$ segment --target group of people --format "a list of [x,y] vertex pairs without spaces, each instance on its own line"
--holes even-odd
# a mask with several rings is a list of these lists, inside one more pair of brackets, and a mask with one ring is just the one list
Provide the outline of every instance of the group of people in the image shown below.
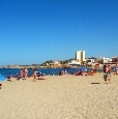
[[25,68],[21,68],[19,76],[17,78],[18,80],[22,79],[26,80],[28,76],[28,70],[26,66]]
[[60,70],[59,75],[62,75],[69,74],[65,69],[64,70]]
[[70,75],[81,76],[93,76],[96,72],[97,71],[93,68],[83,67],[85,68],[80,67],[76,72],[72,73],[67,72],[64,68],[64,70],[60,70],[59,75],[72,74]]
[[[105,83],[106,83],[110,82],[111,78],[111,66],[110,65],[106,65],[106,63],[103,67],[103,71],[104,75],[103,76]],[[89,76],[87,75],[93,76],[93,74],[97,71],[93,69],[92,68],[88,70],[87,68],[83,70],[81,69],[83,68],[79,69],[76,73],[75,71],[74,75]],[[20,73],[17,78],[17,80],[22,80],[22,79],[26,80],[28,77],[28,70],[26,66],[25,68],[21,68]],[[32,76],[33,76],[33,81],[36,82],[34,81],[39,80],[42,79],[41,80],[45,78],[41,78],[40,75],[37,69],[34,69]],[[62,75],[69,74],[65,69],[64,70],[60,70],[59,75]],[[114,75],[118,75],[118,64],[116,64],[116,66],[114,68]],[[9,78],[8,79],[9,81]]]
[[[28,74],[28,70],[25,66],[25,68],[21,68],[19,76],[18,75],[17,80],[25,80],[29,77]],[[33,81],[35,82],[37,80],[44,80],[44,78],[41,78],[40,75],[41,75],[35,67],[32,75],[33,77]]]
[[88,67],[84,68],[80,68],[76,73],[75,71],[74,75],[79,76],[77,75],[84,76],[93,76],[96,72],[96,70],[92,68],[86,68]]
[[[104,79],[105,83],[106,83],[110,82],[111,78],[111,66],[109,65],[104,65],[103,69],[104,75]],[[118,75],[118,64],[116,64],[116,66],[114,68],[114,75]]]

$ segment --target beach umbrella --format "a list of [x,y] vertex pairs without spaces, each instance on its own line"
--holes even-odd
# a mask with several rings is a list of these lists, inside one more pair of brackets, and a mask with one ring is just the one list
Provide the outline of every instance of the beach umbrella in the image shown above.
[[2,87],[2,82],[6,80],[6,78],[2,75],[0,73],[0,90]]
[[0,73],[0,82],[2,82],[6,80],[6,78],[2,75]]

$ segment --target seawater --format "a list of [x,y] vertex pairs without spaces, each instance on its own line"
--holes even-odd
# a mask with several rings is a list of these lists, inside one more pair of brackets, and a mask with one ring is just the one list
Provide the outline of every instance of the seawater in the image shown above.
[[[78,69],[79,68],[70,68],[65,69],[65,68],[63,69],[63,68],[41,68],[37,70],[45,75],[58,75],[61,69],[62,70],[66,69],[64,70],[68,71],[67,72],[72,74],[76,72]],[[11,76],[15,77],[19,75],[20,71],[20,69],[13,69],[5,68],[1,68],[0,70],[0,74],[1,74],[6,77]],[[31,76],[32,75],[34,70],[32,69],[28,69],[28,75]]]
[[[65,70],[69,73],[72,74],[76,72],[81,68],[87,68],[85,67],[80,67],[76,68],[40,68],[39,67],[38,72],[40,72],[45,75],[59,75],[59,73],[61,70]],[[4,76],[5,77],[11,76],[16,77],[20,74],[20,69],[17,69],[13,68],[15,69],[4,68],[0,68],[0,74]],[[28,75],[31,76],[32,76],[32,75],[34,71],[33,69],[28,69]],[[104,70],[101,68],[97,68],[96,70],[97,72],[101,72]],[[114,71],[114,67],[112,67],[111,69],[112,73]]]

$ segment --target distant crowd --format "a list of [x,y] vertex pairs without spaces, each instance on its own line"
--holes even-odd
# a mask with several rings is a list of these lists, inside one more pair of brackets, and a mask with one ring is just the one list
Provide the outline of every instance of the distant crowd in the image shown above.
[[[111,66],[109,65],[104,65],[103,68],[104,75],[103,76],[105,83],[107,83],[111,81]],[[113,69],[114,75],[118,75],[118,65],[117,63],[115,67],[113,67]]]
[[[84,67],[80,67],[79,69],[78,67],[78,70],[72,74],[72,73],[67,72],[67,71],[66,69],[62,70],[59,71],[58,75],[62,76],[60,75],[66,75],[68,74],[78,76],[92,76],[97,72],[95,68]],[[111,73],[111,68],[114,73],[114,75],[118,75],[118,65],[114,66],[116,67],[112,67],[109,65],[105,64],[103,67],[104,76],[103,77],[105,82],[109,81],[110,83]],[[28,74],[28,70],[26,66],[25,68],[21,68],[19,74],[16,78],[18,80],[25,80],[29,77]],[[34,83],[36,80],[41,80],[39,79],[43,80],[45,79],[40,77],[45,75],[43,75],[38,71],[39,70],[35,68],[32,75],[31,75],[33,78]],[[10,81],[10,77],[8,77],[9,82]]]
[[[111,72],[115,73],[114,74],[114,75],[118,75],[118,64],[115,65],[117,66],[111,67],[110,65],[106,64],[103,66],[103,78],[105,82],[106,83],[110,83],[111,79]],[[78,69],[79,70],[72,75],[79,76],[92,76],[97,72],[95,68],[90,68],[86,67],[82,68],[82,67]],[[61,75],[70,74],[65,70],[61,70],[59,73],[59,75]]]

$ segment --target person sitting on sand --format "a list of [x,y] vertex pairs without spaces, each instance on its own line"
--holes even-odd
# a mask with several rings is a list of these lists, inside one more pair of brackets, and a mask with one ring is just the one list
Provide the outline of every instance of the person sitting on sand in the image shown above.
[[34,69],[33,78],[34,83],[37,79],[38,77],[38,74],[37,76],[38,72],[37,69]]
[[59,73],[59,75],[64,75],[64,71],[62,69]]
[[41,76],[38,71],[37,69],[34,69],[33,77],[33,81],[36,82],[36,80],[44,80],[46,79],[39,76]]
[[93,68],[90,68],[88,72],[88,75],[93,76],[94,72]]
[[79,69],[78,71],[73,74],[77,76],[81,75],[82,77],[82,69]]
[[20,74],[17,78],[17,80],[23,79],[24,75],[23,69],[21,67],[20,72]]

